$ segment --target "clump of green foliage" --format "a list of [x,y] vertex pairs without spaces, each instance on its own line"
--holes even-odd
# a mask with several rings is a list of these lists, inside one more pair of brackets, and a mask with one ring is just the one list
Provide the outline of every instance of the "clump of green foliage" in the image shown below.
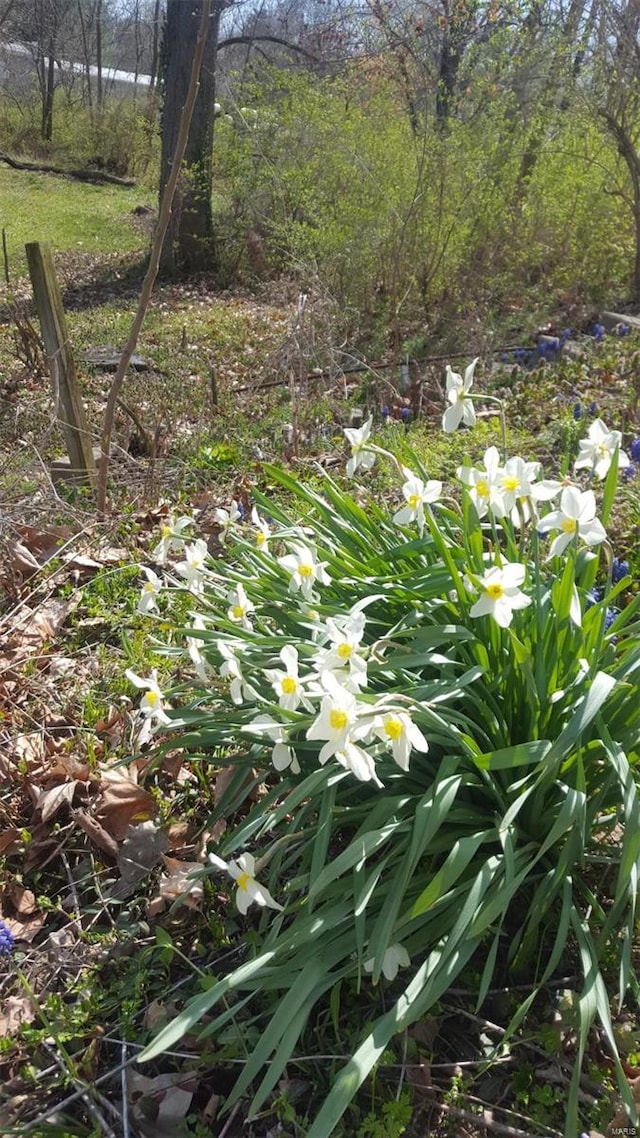
[[[362,485],[352,497],[327,475],[316,490],[273,467],[270,479],[287,493],[289,509],[257,493],[252,537],[236,504],[218,518],[232,554],[224,564],[208,565],[203,542],[184,546],[185,519],[162,539],[161,557],[182,546],[185,558],[173,570],[198,599],[198,621],[183,630],[199,679],[170,694],[182,707],[170,710],[155,678],[130,677],[145,693],[141,711],[171,728],[172,739],[205,765],[224,756],[232,774],[211,818],[229,827],[209,857],[208,875],[227,874],[241,915],[254,903],[263,913],[236,968],[211,980],[145,1050],[142,1059],[155,1058],[206,1017],[201,1038],[217,1036],[231,1019],[242,1024],[253,1042],[227,1105],[253,1087],[250,1113],[257,1112],[275,1089],[315,1008],[327,1005],[342,983],[384,989],[377,1016],[366,1027],[307,1133],[322,1138],[331,1133],[394,1036],[430,1011],[471,963],[478,969],[477,1008],[481,1009],[496,973],[519,974],[531,992],[516,1004],[505,1038],[515,1033],[542,987],[570,957],[575,968],[575,1067],[565,1106],[567,1135],[579,1129],[579,1078],[591,1027],[597,1020],[614,1057],[618,1086],[632,1118],[635,1110],[618,1055],[605,979],[615,970],[620,1004],[637,986],[632,957],[640,860],[640,810],[636,772],[640,715],[640,597],[630,598],[628,576],[613,581],[605,530],[617,486],[619,434],[596,425],[581,446],[573,485],[540,479],[540,466],[487,449],[484,468],[464,467],[462,500],[446,498],[412,451],[400,446],[395,456],[372,445],[369,425],[351,433],[350,474],[370,468],[377,455],[394,464],[403,481],[401,507],[391,515]],[[467,377],[451,377],[448,430],[464,415],[470,419]],[[597,549],[604,550],[606,585],[596,597]],[[606,896],[595,868],[608,866]],[[557,533],[545,557],[542,542],[549,530]],[[160,582],[150,579],[144,590],[155,598]]]

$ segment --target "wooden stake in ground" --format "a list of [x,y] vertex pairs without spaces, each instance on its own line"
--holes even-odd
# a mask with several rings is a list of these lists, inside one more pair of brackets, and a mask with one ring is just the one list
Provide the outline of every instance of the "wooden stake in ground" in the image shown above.
[[212,0],[204,0],[186,101],[183,109],[179,132],[169,178],[163,193],[148,267],[131,330],[108,396],[101,443],[102,455],[99,472],[98,489],[98,509],[103,512],[106,505],[109,453],[117,403],[131,357],[136,347],[158,271],[161,253],[170,218],[172,205],[183,161],[196,99],[211,14]]
[[52,383],[58,421],[63,433],[71,466],[77,481],[96,487],[96,469],[91,437],[77,379],[60,291],[56,277],[52,253],[48,243],[34,242],[25,245],[29,271]]

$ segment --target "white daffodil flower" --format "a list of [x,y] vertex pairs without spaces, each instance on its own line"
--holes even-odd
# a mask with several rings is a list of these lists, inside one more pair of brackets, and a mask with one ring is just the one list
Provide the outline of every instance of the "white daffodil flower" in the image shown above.
[[290,574],[289,591],[294,592],[301,591],[306,600],[312,599],[313,586],[315,582],[325,585],[330,583],[330,578],[325,571],[326,562],[318,562],[315,551],[302,545],[295,545],[292,552],[278,559],[278,563]]
[[128,680],[137,688],[145,692],[141,700],[139,710],[145,719],[154,720],[159,724],[168,724],[170,720],[164,709],[164,696],[157,682],[157,675],[154,669],[148,678],[140,677],[129,668],[124,672]]
[[484,468],[462,466],[457,469],[457,476],[465,486],[480,518],[484,517],[490,509],[497,517],[505,516],[505,507],[501,492],[501,480],[502,470],[500,466],[499,453],[497,447],[493,446],[486,449],[483,460]]
[[285,726],[279,723],[268,714],[261,714],[245,726],[244,731],[253,732],[260,734],[266,734],[274,744],[271,756],[271,760],[275,769],[280,772],[290,767],[293,774],[300,774],[300,766],[295,753],[288,743],[288,734]]
[[403,471],[406,477],[402,490],[407,505],[394,515],[393,520],[396,524],[405,525],[415,520],[418,524],[420,535],[424,532],[425,518],[424,511],[425,505],[430,504],[438,500],[442,491],[442,481],[430,480],[425,483],[404,466]]
[[299,665],[297,649],[291,645],[286,645],[278,655],[285,667],[285,671],[268,669],[264,672],[278,697],[280,707],[286,710],[295,711],[301,703],[310,711],[313,707],[305,697],[304,690],[299,678]]
[[357,468],[361,467],[365,470],[371,469],[375,462],[375,454],[366,448],[372,429],[372,416],[360,428],[344,428],[344,433],[351,446],[351,456],[347,463],[346,471],[349,478],[353,477]]
[[[208,672],[207,663],[201,651],[203,641],[196,637],[191,637],[187,636],[186,641],[187,651],[198,677],[203,683],[208,681]],[[200,615],[195,615],[192,626],[193,630],[204,630],[206,626]]]
[[238,522],[242,520],[243,513],[237,502],[233,499],[230,512],[223,508],[217,508],[215,511],[215,519],[220,528],[219,541],[224,544],[231,530]]
[[366,620],[362,612],[338,620],[329,617],[325,626],[325,639],[329,639],[332,646],[319,649],[313,663],[316,671],[321,677],[324,672],[333,672],[344,686],[351,691],[357,691],[367,686],[367,662],[358,650],[363,636]]
[[253,627],[250,618],[251,613],[255,612],[255,606],[247,596],[242,584],[238,584],[235,589],[231,590],[227,595],[227,599],[229,606],[227,614],[230,620],[240,624],[246,630],[251,631]]
[[307,740],[327,740],[319,753],[319,760],[322,765],[338,751],[346,753],[347,744],[364,735],[367,729],[362,724],[357,728],[359,709],[355,696],[339,683],[336,677],[328,671],[321,678],[322,687],[326,693],[322,699],[320,714],[307,731],[306,736]]
[[206,561],[208,557],[207,543],[202,539],[198,539],[184,548],[184,559],[176,565],[176,571],[187,583],[187,587],[195,596],[203,593],[206,574]]
[[157,598],[162,590],[162,582],[155,572],[146,566],[141,566],[142,570],[148,579],[142,588],[141,595],[137,607],[137,612],[141,614],[146,614],[158,612]]
[[606,540],[606,532],[602,524],[596,517],[596,502],[595,495],[592,490],[582,491],[576,486],[568,486],[563,489],[560,500],[560,508],[545,515],[538,523],[538,532],[543,533],[553,530],[560,530],[559,534],[553,541],[549,549],[548,559],[561,555],[576,535],[589,546],[597,545]]
[[254,689],[248,684],[243,675],[238,657],[228,643],[220,638],[216,643],[217,650],[222,657],[224,661],[219,670],[219,674],[222,679],[230,680],[230,693],[233,703],[237,705],[254,700],[256,696]]
[[154,549],[152,554],[155,560],[164,565],[170,552],[182,550],[186,544],[183,536],[184,530],[193,524],[193,518],[182,516],[176,519],[170,517],[161,527],[161,539]]
[[[349,770],[359,781],[372,781],[382,789],[383,785],[379,779],[376,772],[374,759],[364,748],[348,739],[343,746],[334,752],[333,756],[341,766]],[[322,752],[319,760],[322,762]]]
[[267,888],[259,883],[255,878],[255,860],[253,856],[247,853],[242,853],[236,860],[226,861],[214,854],[208,854],[210,863],[220,869],[226,871],[236,884],[236,905],[241,914],[245,915],[250,905],[255,903],[262,907],[268,907],[282,912],[283,906],[276,902]]
[[252,507],[251,520],[257,531],[255,538],[255,544],[258,549],[266,550],[268,546],[268,542],[271,536],[271,531],[269,526],[265,520],[260,517],[256,507]]
[[614,430],[609,430],[602,420],[598,418],[591,425],[588,432],[587,438],[580,441],[578,458],[574,464],[574,469],[578,470],[583,468],[591,470],[597,479],[604,479],[610,467],[615,451],[619,450],[618,463],[620,469],[627,467],[630,460],[624,451],[620,450],[622,436],[620,431]]
[[376,716],[371,727],[372,733],[385,744],[386,749],[391,750],[394,760],[402,770],[408,771],[410,755],[412,748],[423,753],[428,751],[429,745],[421,730],[412,720],[410,716],[406,711],[395,708],[390,708],[382,711],[380,715]]
[[443,430],[448,433],[454,432],[462,423],[467,426],[472,427],[476,424],[476,415],[472,399],[467,396],[473,384],[474,372],[479,358],[475,358],[465,371],[464,378],[459,373],[454,373],[448,364],[446,370],[446,387],[447,399],[451,405],[444,413],[442,422]]
[[[404,968],[410,966],[411,960],[406,948],[400,943],[396,943],[389,946],[383,957],[382,964],[382,973],[387,980],[392,981],[395,979],[400,968]],[[365,962],[363,966],[365,971],[369,973],[373,973],[374,963],[374,958]]]
[[490,615],[500,627],[506,628],[511,624],[514,610],[526,608],[532,600],[520,591],[519,586],[524,582],[526,571],[523,564],[504,562],[501,567],[495,566],[486,571],[478,581],[481,595],[470,610],[471,617]]

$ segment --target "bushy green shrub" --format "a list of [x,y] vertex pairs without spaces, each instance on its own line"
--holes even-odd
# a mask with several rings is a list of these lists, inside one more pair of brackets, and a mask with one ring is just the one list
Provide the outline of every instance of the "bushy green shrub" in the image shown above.
[[[541,987],[570,956],[578,973],[576,1063],[567,1102],[567,1134],[577,1132],[579,1073],[590,1027],[597,1020],[616,1055],[602,963],[618,968],[618,1000],[636,985],[631,956],[640,862],[640,816],[636,772],[640,718],[640,598],[628,599],[628,577],[613,584],[605,527],[616,487],[620,437],[597,420],[581,444],[573,481],[542,480],[540,466],[487,449],[482,467],[461,466],[462,498],[447,498],[408,448],[393,456],[373,445],[369,427],[346,432],[352,445],[349,474],[364,474],[377,457],[395,465],[403,489],[391,513],[360,486],[352,497],[326,474],[320,493],[275,467],[267,475],[290,503],[289,509],[256,491],[250,530],[239,506],[217,512],[229,559],[212,564],[202,540],[185,546],[188,518],[166,527],[156,554],[161,563],[182,547],[183,559],[171,571],[197,597],[198,619],[183,632],[199,679],[171,694],[173,710],[153,678],[129,677],[145,691],[140,711],[172,732],[168,746],[181,746],[201,763],[227,764],[234,772],[211,818],[228,826],[205,871],[227,879],[242,914],[254,903],[263,910],[256,933],[244,946],[242,962],[227,974],[212,973],[211,982],[145,1050],[143,1060],[159,1055],[222,1003],[201,1034],[214,1037],[230,1017],[262,1027],[228,1103],[255,1087],[250,1110],[256,1112],[274,1089],[312,1013],[342,981],[388,986],[380,1013],[343,1069],[309,1131],[309,1138],[328,1136],[393,1036],[430,1010],[471,960],[479,975],[477,1006],[481,1007],[496,971],[528,979],[532,988],[513,1016],[507,1033],[515,1032]],[[449,372],[446,429],[474,421],[471,366],[463,379]],[[162,582],[148,570],[140,608],[152,612]],[[605,591],[593,593],[602,550]],[[627,1081],[618,1062],[620,1092],[631,1107]]]
[[[419,114],[413,128],[405,99],[389,67],[356,61],[336,79],[273,70],[242,92],[257,114],[250,122],[236,111],[216,126],[215,157],[220,218],[227,256],[241,264],[247,232],[258,232],[264,244],[262,270],[296,272],[305,283],[316,273],[327,291],[343,303],[371,316],[382,317],[402,336],[426,317],[433,328],[442,312],[453,325],[473,311],[494,313],[530,295],[546,304],[580,296],[596,302],[616,283],[624,291],[632,262],[631,214],[623,200],[620,161],[593,114],[579,105],[561,110],[534,92],[524,120],[507,75],[504,81],[484,84],[474,71],[445,132],[427,112]],[[483,100],[476,94],[479,84],[488,93]]]

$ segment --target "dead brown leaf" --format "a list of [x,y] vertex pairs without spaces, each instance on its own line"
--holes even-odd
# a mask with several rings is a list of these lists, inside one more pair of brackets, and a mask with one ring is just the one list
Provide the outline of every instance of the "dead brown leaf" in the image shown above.
[[45,757],[46,750],[44,732],[38,731],[20,735],[14,741],[14,759],[26,765],[27,773],[32,773],[34,767],[40,767]]
[[81,785],[76,779],[56,786],[41,793],[35,807],[40,810],[43,823],[49,821],[63,805],[71,806],[77,786]]
[[24,941],[30,943],[41,929],[44,925],[46,918],[44,914],[39,913],[30,919],[18,919],[5,915],[0,917],[8,928],[16,940]]
[[10,827],[0,834],[0,855],[10,855],[18,852],[21,847],[21,841],[20,839],[21,831],[14,827]]
[[118,844],[102,825],[85,810],[76,810],[72,812],[76,822],[96,846],[111,857],[116,859],[119,851]]
[[157,813],[158,806],[154,797],[132,780],[115,771],[105,771],[100,786],[100,794],[94,809],[94,818],[118,841],[123,841],[130,826],[138,822],[147,821]]
[[36,1009],[27,995],[9,996],[3,1003],[3,1008],[0,1012],[0,1037],[4,1037],[17,1031],[20,1025],[32,1022],[36,1015]]
[[36,899],[34,893],[17,882],[13,881],[6,885],[2,893],[2,899],[3,905],[9,905],[11,910],[18,916],[25,917],[33,915],[37,910]]
[[151,1079],[134,1071],[128,1074],[129,1095],[133,1120],[145,1138],[175,1138],[184,1133],[183,1123],[199,1084],[197,1076],[186,1074],[164,1074]]
[[203,885],[201,877],[195,879],[194,874],[202,872],[202,862],[183,862],[165,855],[163,859],[167,872],[161,876],[158,889],[158,894],[150,902],[148,906],[148,912],[150,916],[155,916],[164,911],[168,904],[178,901],[187,907],[193,909],[199,908],[203,895]]
[[23,581],[27,580],[40,570],[41,566],[39,562],[27,548],[21,542],[9,542],[7,546],[8,559],[10,568],[14,576],[18,576]]

